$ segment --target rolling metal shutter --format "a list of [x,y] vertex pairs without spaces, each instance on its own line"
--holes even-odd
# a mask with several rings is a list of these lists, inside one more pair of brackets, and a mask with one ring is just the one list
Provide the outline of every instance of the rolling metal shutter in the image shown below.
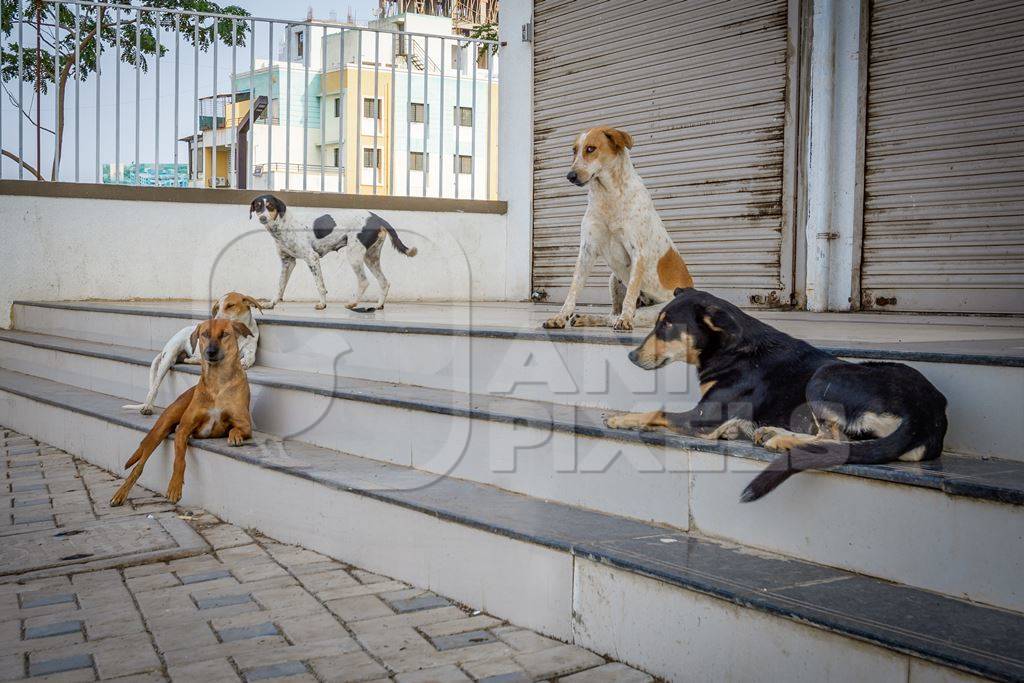
[[960,2],[875,0],[872,6],[868,76],[864,221],[860,298],[863,307],[915,311],[1024,313],[1024,2],[989,0]]
[[[783,171],[792,167],[784,133],[789,119],[787,45],[790,18],[786,0],[536,0],[535,6],[533,284],[557,303],[565,297],[578,251],[580,226],[588,193],[566,181],[574,137],[594,125],[609,124],[627,131],[636,138],[632,158],[654,198],[659,213],[698,285],[740,304],[788,302],[792,288],[792,249],[791,182]],[[595,269],[580,301],[608,302],[608,268],[602,261]]]

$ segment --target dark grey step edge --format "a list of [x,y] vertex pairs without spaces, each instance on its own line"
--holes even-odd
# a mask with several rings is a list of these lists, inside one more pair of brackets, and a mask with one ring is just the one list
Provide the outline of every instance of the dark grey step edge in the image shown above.
[[[247,373],[252,384],[305,392],[336,399],[357,401],[397,408],[546,429],[595,438],[608,439],[719,454],[765,462],[773,460],[777,454],[746,442],[734,441],[712,441],[660,431],[652,432],[614,430],[604,426],[601,415],[613,412],[590,408],[555,405],[541,401],[461,394],[449,391],[369,380],[337,379],[355,386],[349,388],[316,386],[328,376],[312,373],[255,367]],[[1011,505],[1024,505],[1024,463],[1002,459],[945,454],[939,461],[928,463],[899,462],[879,465],[844,465],[832,468],[829,472],[939,491],[950,495]],[[0,330],[0,341],[148,367],[153,351],[82,341],[41,334]],[[201,370],[196,366],[179,364],[173,370],[198,376]],[[572,421],[559,420],[555,416],[570,412],[576,418]]]
[[[251,465],[307,480],[336,490],[367,497],[480,530],[569,553],[659,581],[977,675],[1003,681],[1024,681],[1024,660],[1019,644],[1024,641],[1024,615],[782,556],[752,550],[637,521],[516,494],[474,482],[434,476],[424,472],[296,442],[281,442],[257,433],[252,444],[231,448],[224,439],[193,441],[191,445]],[[0,370],[0,391],[145,433],[157,418],[123,414],[122,399],[6,370]],[[375,489],[359,483],[363,472],[372,473],[377,486],[386,479],[397,484],[421,483],[415,489]],[[279,464],[272,461],[275,452],[290,452]],[[317,463],[301,466],[283,464],[297,460]],[[858,598],[850,600],[850,588]]]
[[[645,336],[635,333],[618,334],[614,336],[582,333],[571,329],[552,331],[479,326],[472,327],[423,324],[389,323],[375,323],[344,320],[278,316],[271,314],[261,314],[258,319],[259,324],[332,329],[368,332],[472,337],[530,341],[543,341],[608,345],[628,348],[639,344]],[[819,344],[819,348],[840,357],[870,360],[893,360],[907,362],[927,362],[1008,367],[1024,367],[1024,356],[974,353],[954,353],[934,351],[891,349]],[[142,316],[155,316],[188,320],[201,320],[207,317],[199,312],[170,311],[86,303],[46,302],[15,300],[14,305],[92,312]]]

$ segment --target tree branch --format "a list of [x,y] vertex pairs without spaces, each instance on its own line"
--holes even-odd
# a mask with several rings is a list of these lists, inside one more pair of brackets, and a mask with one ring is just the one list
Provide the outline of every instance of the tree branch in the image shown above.
[[40,181],[45,181],[45,180],[36,169],[13,153],[7,150],[0,150],[0,154],[13,160],[32,174]]
[[[28,112],[21,108],[21,103],[15,99],[13,94],[7,88],[6,84],[2,84],[5,93],[10,101],[33,126],[37,125],[35,121]],[[54,131],[43,126],[39,126],[40,129],[52,134],[54,133]]]

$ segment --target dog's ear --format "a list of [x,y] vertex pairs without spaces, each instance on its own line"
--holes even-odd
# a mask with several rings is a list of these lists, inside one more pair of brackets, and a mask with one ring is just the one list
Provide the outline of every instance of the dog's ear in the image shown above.
[[233,321],[232,326],[237,336],[254,336],[252,332],[249,327],[242,323],[237,321]]
[[260,310],[260,312],[263,312],[263,307],[258,300],[248,295],[242,295],[243,302],[247,304],[252,308],[254,307]]
[[605,135],[617,150],[630,149],[634,146],[634,139],[630,134],[620,130],[612,128],[608,128],[604,132]]
[[731,337],[735,337],[739,330],[739,324],[732,312],[727,308],[711,304],[698,313],[698,317],[702,324],[711,332]]
[[195,327],[190,336],[190,342],[193,353],[197,350],[198,346],[198,342],[200,333],[200,329],[202,328],[202,324]]
[[276,211],[279,216],[283,216],[286,212],[287,208],[284,202],[275,196],[270,196],[269,200],[273,202]]
[[211,317],[216,317],[219,309],[221,300],[220,299],[213,301],[211,308]]
[[678,296],[687,291],[689,288],[679,287],[681,288],[676,288],[673,293],[674,296]]
[[259,200],[259,196],[250,203],[249,216],[250,221],[253,215],[256,210],[256,205]]

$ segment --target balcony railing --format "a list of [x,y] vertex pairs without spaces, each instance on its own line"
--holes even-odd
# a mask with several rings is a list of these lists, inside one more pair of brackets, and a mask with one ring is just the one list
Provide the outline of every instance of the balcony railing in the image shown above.
[[[494,197],[497,144],[497,42],[464,37],[399,31],[384,18],[367,27],[315,20],[293,21],[235,14],[218,14],[88,0],[1,0],[5,22],[0,28],[3,89],[0,111],[0,177],[81,182],[301,190],[484,199]],[[124,174],[124,169],[146,167],[152,172]],[[338,167],[359,169],[359,173],[339,174]]]

